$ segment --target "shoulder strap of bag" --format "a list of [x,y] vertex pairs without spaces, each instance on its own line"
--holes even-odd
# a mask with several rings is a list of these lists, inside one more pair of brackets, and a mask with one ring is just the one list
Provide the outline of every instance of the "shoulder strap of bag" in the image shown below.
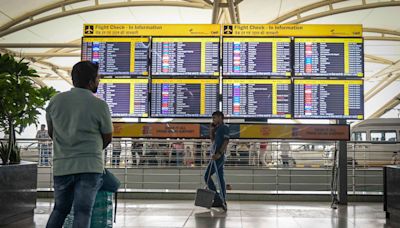
[[116,223],[116,219],[117,209],[117,195],[118,195],[116,191],[114,196],[115,198],[114,216],[114,223]]

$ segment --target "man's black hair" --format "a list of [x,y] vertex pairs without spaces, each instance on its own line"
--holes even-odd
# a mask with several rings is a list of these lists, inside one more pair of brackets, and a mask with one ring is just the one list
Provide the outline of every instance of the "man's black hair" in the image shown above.
[[221,119],[224,119],[224,115],[223,112],[219,111],[215,111],[212,115],[213,116],[219,116],[223,118]]
[[72,79],[73,83],[74,86],[80,88],[86,88],[87,85],[89,85],[90,81],[94,81],[96,78],[98,74],[98,64],[88,61],[83,61],[76,63],[73,67],[71,75],[72,75]]

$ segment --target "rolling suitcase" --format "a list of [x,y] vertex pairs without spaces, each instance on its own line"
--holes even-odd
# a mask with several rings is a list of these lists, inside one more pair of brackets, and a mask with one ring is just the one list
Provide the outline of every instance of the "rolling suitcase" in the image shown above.
[[[224,199],[222,194],[221,189],[220,189],[219,193],[209,189],[208,190],[207,183],[206,183],[206,188],[198,188],[196,192],[195,201],[195,206],[206,207],[204,208],[210,209],[214,203],[215,195],[218,194],[221,199],[225,204],[225,199]],[[210,163],[214,163],[213,164],[218,181],[218,185],[221,186],[219,178],[218,171],[216,164],[217,163],[213,160],[211,160]],[[207,179],[207,182],[210,177],[211,172],[209,172],[209,175]]]
[[[91,228],[112,228],[113,226],[113,201],[112,203],[113,194],[112,192],[104,191],[98,191],[95,202],[93,208],[91,220]],[[63,227],[66,228],[72,228],[73,226],[74,212],[72,207],[70,214],[66,217]]]

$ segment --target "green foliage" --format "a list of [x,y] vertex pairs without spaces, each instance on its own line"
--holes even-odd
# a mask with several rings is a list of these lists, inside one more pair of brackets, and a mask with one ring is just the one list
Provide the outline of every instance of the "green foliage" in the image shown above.
[[[38,123],[39,109],[43,110],[46,103],[50,98],[56,94],[56,90],[50,87],[44,87],[40,88],[35,85],[31,77],[39,77],[34,69],[29,68],[29,62],[23,62],[23,59],[18,61],[12,56],[8,54],[0,55],[0,129],[10,135],[15,135],[15,132],[20,133],[27,127],[33,124],[37,125]],[[11,137],[9,143],[13,149],[14,148],[15,142],[15,137]],[[16,159],[20,156],[9,154],[10,158]]]
[[[12,148],[10,148],[8,143],[6,143],[0,142],[0,157],[2,161],[2,164],[7,164],[9,158],[11,164],[20,163],[21,160],[20,155],[20,148],[15,146]],[[11,154],[10,152],[11,149]]]

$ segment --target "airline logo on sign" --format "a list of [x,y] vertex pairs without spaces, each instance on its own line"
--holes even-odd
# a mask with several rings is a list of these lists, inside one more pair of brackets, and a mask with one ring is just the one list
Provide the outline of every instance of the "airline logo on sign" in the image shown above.
[[233,32],[233,26],[231,25],[224,25],[224,34],[232,34]]
[[84,34],[93,34],[94,32],[94,26],[92,25],[85,25]]

